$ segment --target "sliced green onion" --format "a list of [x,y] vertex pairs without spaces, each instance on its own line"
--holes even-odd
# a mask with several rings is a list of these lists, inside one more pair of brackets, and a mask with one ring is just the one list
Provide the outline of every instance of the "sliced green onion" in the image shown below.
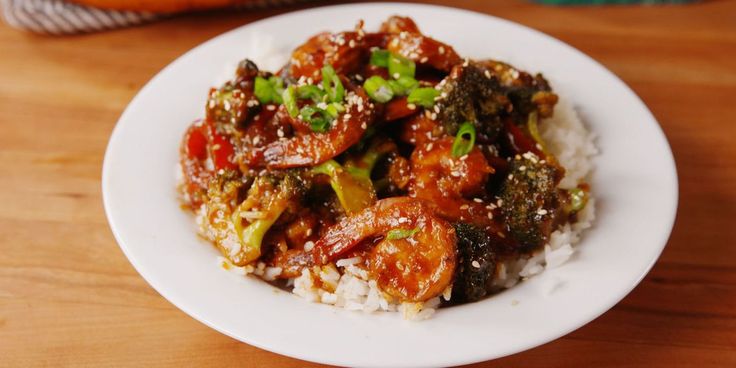
[[402,76],[414,77],[416,68],[415,63],[411,60],[402,56],[397,54],[391,53],[388,59],[388,69],[389,73],[392,78],[397,79]]
[[309,123],[312,130],[316,132],[326,132],[331,126],[332,117],[323,110],[311,105],[307,105],[302,108],[300,112],[300,115],[303,120]]
[[322,84],[331,102],[342,102],[344,95],[344,88],[339,77],[332,66],[328,64],[322,68],[322,78],[323,76]]
[[374,100],[378,102],[383,103],[390,101],[393,97],[393,91],[391,87],[386,80],[379,76],[372,76],[364,82],[363,86],[369,96]]
[[547,153],[545,145],[538,128],[538,116],[536,111],[534,111],[529,114],[527,122],[527,128],[529,133],[534,140],[541,148],[542,152]]
[[315,102],[320,102],[326,93],[321,89],[314,85],[302,85],[297,88],[296,93],[298,99],[311,99]]
[[342,104],[334,102],[328,105],[324,110],[326,113],[330,115],[333,119],[337,117],[339,113],[344,112],[345,108]]
[[419,227],[412,229],[393,229],[387,232],[386,239],[390,240],[394,240],[407,238],[411,237],[417,233],[418,231],[419,233]]
[[412,104],[419,105],[426,108],[433,106],[435,102],[435,98],[439,96],[441,92],[434,88],[428,87],[423,88],[416,88],[408,95],[407,102]]
[[310,170],[314,173],[327,175],[330,176],[330,184],[336,194],[341,205],[349,214],[357,212],[373,204],[376,200],[375,191],[370,180],[354,176],[348,171],[344,170],[342,166],[334,160],[329,160],[319,165],[315,166]]
[[296,100],[295,86],[290,85],[283,91],[282,95],[282,99],[287,111],[291,117],[296,117],[299,113],[299,109]]
[[587,203],[588,199],[588,195],[583,189],[579,188],[574,188],[569,190],[570,200],[569,212],[574,213],[578,212],[584,208]]
[[387,68],[388,66],[388,61],[391,53],[387,50],[378,49],[372,52],[370,59],[370,64],[380,67]]
[[419,86],[419,82],[412,77],[406,76],[401,76],[396,80],[389,80],[388,82],[392,89],[395,95],[400,96],[407,95]]
[[455,157],[461,157],[469,153],[473,148],[475,143],[476,133],[473,124],[469,122],[464,122],[459,128],[452,146],[452,155]]
[[275,103],[282,103],[281,95],[283,91],[283,82],[280,78],[272,76],[268,79],[260,77],[255,77],[254,93],[258,99],[262,104]]

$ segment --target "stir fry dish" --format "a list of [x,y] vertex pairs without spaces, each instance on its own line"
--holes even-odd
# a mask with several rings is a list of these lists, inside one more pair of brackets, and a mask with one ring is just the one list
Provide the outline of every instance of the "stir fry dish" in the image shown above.
[[567,172],[540,133],[551,121],[558,98],[545,78],[493,59],[473,60],[461,57],[451,46],[423,34],[412,19],[393,15],[375,32],[364,31],[362,20],[353,31],[317,34],[295,49],[281,70],[264,71],[248,58],[240,62],[231,81],[208,91],[204,118],[193,123],[184,135],[180,151],[183,178],[180,189],[185,207],[196,213],[200,233],[220,250],[226,268],[239,269],[315,301],[354,309],[373,310],[422,309],[477,301],[506,288],[496,281],[512,271],[505,266],[543,252],[554,231],[575,223],[590,197],[589,186],[582,180],[565,189],[559,185]]

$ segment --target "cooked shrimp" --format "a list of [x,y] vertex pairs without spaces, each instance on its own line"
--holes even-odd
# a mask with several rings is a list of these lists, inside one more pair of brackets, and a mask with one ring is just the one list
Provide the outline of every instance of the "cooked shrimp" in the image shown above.
[[[451,284],[456,264],[456,240],[454,228],[447,222],[436,216],[427,204],[420,200],[404,197],[394,197],[378,201],[375,205],[353,216],[348,217],[328,230],[326,234],[317,242],[313,250],[314,258],[317,264],[325,264],[347,253],[366,240],[384,238],[371,249],[368,261],[369,271],[382,291],[403,301],[425,301],[442,293]],[[389,232],[397,229],[406,230],[409,234],[405,237],[386,237]]]
[[452,47],[429,37],[414,33],[404,32],[390,35],[387,45],[387,49],[392,52],[399,54],[410,59],[419,65],[427,65],[431,67],[445,72],[449,72],[453,66],[462,63],[462,60]]
[[290,138],[283,138],[269,144],[262,149],[254,151],[249,156],[244,158],[246,166],[261,167],[265,166],[270,169],[279,169],[317,165],[335,157],[359,141],[365,131],[373,121],[374,113],[374,107],[361,87],[356,87],[347,97],[346,111],[338,116],[333,122],[333,126],[325,133],[311,132],[296,135]]
[[452,156],[453,138],[446,137],[416,148],[411,157],[412,177],[409,187],[409,196],[423,199],[433,204],[435,210],[441,216],[451,221],[460,221],[473,223],[493,233],[501,231],[499,226],[493,220],[496,205],[484,200],[483,196],[485,187],[489,174],[494,173],[494,169],[490,166],[481,151],[476,147],[468,154],[458,158]]
[[392,33],[396,34],[401,32],[420,33],[419,29],[415,22],[411,18],[407,17],[397,16],[395,15],[390,17],[384,22],[381,25],[379,32]]
[[360,60],[367,57],[368,49],[363,31],[359,31],[343,32],[333,34],[327,33],[321,33],[314,36],[293,52],[288,68],[288,72],[293,78],[297,79],[301,77],[312,78],[316,81],[321,80],[320,68],[328,64],[332,65],[338,74],[349,74],[357,70],[361,64]]

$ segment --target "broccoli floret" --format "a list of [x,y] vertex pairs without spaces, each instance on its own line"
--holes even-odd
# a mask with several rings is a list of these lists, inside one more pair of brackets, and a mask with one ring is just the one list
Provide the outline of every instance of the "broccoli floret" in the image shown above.
[[503,125],[500,118],[501,114],[511,108],[510,102],[504,92],[497,79],[480,66],[472,63],[465,66],[456,66],[451,74],[444,81],[442,85],[442,97],[439,102],[440,108],[440,119],[449,134],[454,135],[461,124],[465,122],[473,122],[479,141],[484,142],[494,141],[502,131]]
[[463,303],[476,301],[491,293],[493,280],[496,270],[496,246],[493,242],[492,238],[481,229],[466,223],[456,223],[454,226],[456,231],[458,260],[454,282],[452,288],[451,303]]
[[557,185],[564,174],[564,169],[554,164],[541,159],[532,153],[528,152],[522,156],[518,155],[510,162],[509,173],[500,190],[499,197],[502,201],[501,211],[510,234],[519,244],[519,251],[526,252],[536,249],[546,243],[561,211],[561,198]]

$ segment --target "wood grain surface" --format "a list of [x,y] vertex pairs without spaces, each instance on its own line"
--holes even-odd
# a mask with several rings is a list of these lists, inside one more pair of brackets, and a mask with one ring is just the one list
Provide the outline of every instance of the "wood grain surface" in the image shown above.
[[[220,33],[261,18],[296,9],[292,7],[243,13],[229,11],[181,16],[137,28],[60,38],[36,36],[0,26],[0,293],[0,367],[63,366],[117,367],[122,366],[241,366],[304,367],[317,365],[270,353],[226,337],[185,315],[156,293],[133,269],[112,238],[102,208],[100,178],[104,149],[117,118],[135,94],[158,70],[187,50]],[[705,1],[689,5],[584,7],[548,7],[520,1],[505,2],[469,0],[444,3],[506,18],[539,29],[582,50],[615,72],[638,93],[660,122],[674,150],[680,181],[680,205],[674,231],[663,255],[643,282],[617,306],[586,326],[558,340],[523,353],[476,365],[480,367],[614,366],[665,367],[736,367],[736,125],[734,121],[736,88],[736,1]]]

